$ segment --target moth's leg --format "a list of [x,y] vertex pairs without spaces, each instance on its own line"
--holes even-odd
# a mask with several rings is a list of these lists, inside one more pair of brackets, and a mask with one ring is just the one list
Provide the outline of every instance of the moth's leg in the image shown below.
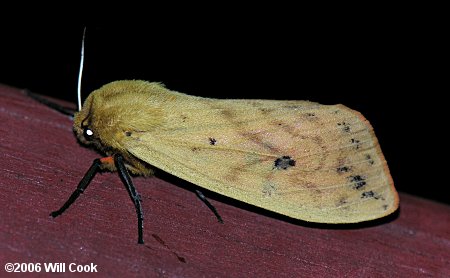
[[214,214],[219,222],[222,223],[223,223],[223,221],[221,217],[214,206],[209,202],[203,194],[203,193],[198,190],[195,190],[196,194],[200,200],[202,200],[207,206]]
[[25,90],[25,93],[30,97],[42,104],[46,105],[51,108],[63,114],[73,117],[74,115],[74,111],[71,110],[60,105],[50,101],[42,97],[27,90]]
[[138,244],[144,244],[143,237],[143,214],[141,205],[140,201],[140,195],[137,193],[130,176],[124,164],[122,155],[116,154],[114,157],[114,161],[120,177],[122,181],[126,187],[130,197],[133,202],[135,206],[136,211],[138,220]]
[[90,183],[96,174],[100,169],[101,164],[102,166],[102,161],[99,159],[95,159],[90,167],[82,179],[79,183],[76,190],[72,193],[68,200],[65,203],[59,210],[51,212],[51,217],[56,217],[62,214],[84,191]]

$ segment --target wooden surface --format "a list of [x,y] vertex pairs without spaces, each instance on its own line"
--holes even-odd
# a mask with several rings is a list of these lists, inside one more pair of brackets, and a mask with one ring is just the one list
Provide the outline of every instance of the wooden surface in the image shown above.
[[[98,154],[77,144],[73,134],[70,119],[29,98],[20,90],[0,85],[0,176],[0,261],[2,269],[6,263],[56,263],[97,264],[98,276],[199,277],[409,277],[423,276],[450,277],[450,207],[445,205],[400,193],[400,212],[385,219],[360,225],[340,226],[316,225],[290,220],[281,216],[262,211],[208,192],[204,192],[220,213],[225,223],[221,225],[192,191],[192,186],[163,174],[161,178],[133,178],[141,197],[145,215],[144,234],[145,245],[137,245],[136,218],[134,208],[125,189],[116,173],[106,173],[96,176],[91,185],[67,212],[53,220],[48,214],[63,204]],[[8,276],[5,270],[0,269],[0,277]],[[70,275],[67,268],[65,275]]]

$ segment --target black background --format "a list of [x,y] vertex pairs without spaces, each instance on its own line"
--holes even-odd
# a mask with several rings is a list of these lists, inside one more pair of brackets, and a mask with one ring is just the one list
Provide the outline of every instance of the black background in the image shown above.
[[[111,81],[125,79],[140,79],[162,82],[170,89],[197,96],[227,98],[259,98],[309,100],[327,104],[341,103],[360,112],[372,123],[390,168],[397,190],[444,202],[450,203],[446,166],[447,138],[444,114],[446,107],[441,94],[446,92],[438,85],[443,80],[442,61],[442,34],[427,21],[415,18],[393,19],[378,15],[367,17],[363,14],[358,18],[337,18],[327,21],[290,15],[276,17],[268,16],[253,20],[243,16],[227,15],[216,20],[214,14],[197,24],[194,19],[174,23],[170,18],[165,22],[123,26],[119,25],[87,25],[85,60],[82,89],[85,97],[93,90]],[[69,26],[25,24],[26,27],[1,27],[0,83],[29,89],[34,92],[75,102],[83,24]]]

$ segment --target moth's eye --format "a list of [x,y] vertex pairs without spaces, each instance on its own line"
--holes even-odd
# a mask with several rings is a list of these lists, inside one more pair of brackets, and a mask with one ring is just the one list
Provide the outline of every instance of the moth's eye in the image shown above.
[[92,139],[93,135],[94,134],[92,130],[87,127],[84,127],[83,134],[84,138],[89,141],[90,140]]

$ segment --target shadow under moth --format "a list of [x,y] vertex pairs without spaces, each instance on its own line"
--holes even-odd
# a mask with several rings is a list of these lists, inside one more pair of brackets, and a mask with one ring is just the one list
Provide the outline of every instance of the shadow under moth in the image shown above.
[[[138,243],[143,243],[143,216],[140,200],[129,174],[151,176],[155,167],[211,191],[293,218],[316,223],[356,223],[384,217],[397,209],[399,201],[389,170],[371,125],[361,114],[342,105],[326,105],[305,101],[253,100],[233,99],[215,99],[196,97],[169,90],[159,83],[133,80],[112,82],[91,93],[86,100],[82,108],[74,117],[74,131],[79,141],[100,151],[106,157],[95,160],[75,191],[61,208],[51,214],[54,218],[64,212],[86,188],[97,172],[103,170],[118,172],[135,206],[138,219]],[[219,214],[198,190],[197,195],[202,199],[221,221]]]

